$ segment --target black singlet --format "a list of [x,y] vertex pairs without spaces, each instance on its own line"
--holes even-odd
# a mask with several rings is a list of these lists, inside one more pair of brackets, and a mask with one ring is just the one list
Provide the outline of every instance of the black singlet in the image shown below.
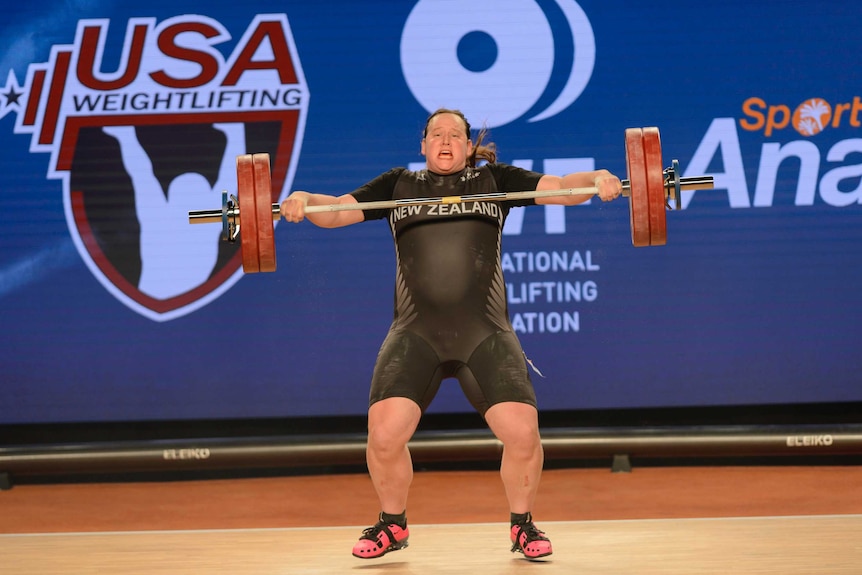
[[[537,405],[524,354],[509,319],[500,255],[503,224],[511,207],[536,203],[530,199],[518,201],[491,201],[397,207],[391,210],[365,210],[365,220],[388,218],[396,249],[396,280],[393,324],[381,347],[372,377],[370,403],[389,397],[408,397],[426,410],[444,378],[456,377],[471,404],[482,414],[497,402],[514,401]],[[489,164],[450,175],[440,175],[424,170],[415,172],[402,168],[391,169],[352,193],[361,202],[409,198],[459,196],[500,191],[534,190],[542,174],[503,164]]]

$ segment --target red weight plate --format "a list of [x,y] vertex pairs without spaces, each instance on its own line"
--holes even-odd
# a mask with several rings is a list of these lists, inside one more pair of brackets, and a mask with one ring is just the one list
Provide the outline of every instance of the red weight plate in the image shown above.
[[273,201],[272,192],[270,158],[269,154],[263,153],[253,154],[253,161],[255,185],[255,195],[259,260],[261,272],[272,272],[276,270],[276,261],[272,207]]
[[645,127],[643,131],[643,143],[649,211],[649,217],[650,245],[655,246],[667,244],[666,197],[659,130],[655,127]]
[[243,267],[244,273],[255,273],[260,271],[255,198],[255,179],[252,155],[247,154],[236,157],[237,177],[237,191],[239,210],[241,249]]
[[626,158],[628,177],[630,184],[630,190],[629,201],[632,242],[635,247],[650,246],[650,236],[649,207],[645,161],[643,143],[643,130],[639,128],[630,128],[625,131]]

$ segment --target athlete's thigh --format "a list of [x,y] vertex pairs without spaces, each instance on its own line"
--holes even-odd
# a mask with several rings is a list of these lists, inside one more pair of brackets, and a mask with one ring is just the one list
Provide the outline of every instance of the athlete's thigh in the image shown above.
[[514,332],[498,332],[485,339],[474,351],[464,369],[459,371],[458,377],[462,387],[472,405],[482,414],[491,406],[503,402],[511,401],[530,404],[536,407],[536,397],[521,346]]
[[419,405],[424,412],[437,392],[442,378],[439,368],[440,360],[432,348],[423,338],[409,331],[400,330],[390,332],[381,346],[373,373],[369,398],[369,405],[390,397],[403,397],[411,399]]

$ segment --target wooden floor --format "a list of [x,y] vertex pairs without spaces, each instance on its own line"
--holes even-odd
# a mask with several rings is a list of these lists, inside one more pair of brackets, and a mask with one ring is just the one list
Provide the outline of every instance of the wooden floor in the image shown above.
[[629,574],[633,575],[758,574],[793,575],[858,575],[862,564],[862,516],[817,516],[771,518],[553,522],[544,525],[555,545],[555,554],[535,563],[507,551],[506,524],[418,525],[411,527],[410,546],[376,560],[355,559],[346,552],[358,531],[347,527],[292,529],[180,531],[21,535],[0,535],[4,572],[12,574],[212,574],[342,574],[346,573],[417,574],[463,574],[502,575],[540,572],[544,575]]
[[500,574],[693,575],[857,575],[862,572],[862,466],[637,468],[632,473],[614,474],[605,469],[550,470],[544,474],[536,511],[537,523],[553,540],[555,555],[534,563],[509,552],[507,514],[498,475],[487,471],[417,472],[410,499],[410,547],[376,560],[355,559],[348,552],[363,528],[373,522],[377,511],[368,480],[363,474],[157,482],[74,483],[58,485],[20,485],[0,494],[0,572],[18,575],[89,574],[294,574],[379,573],[388,575],[438,573],[495,575]]

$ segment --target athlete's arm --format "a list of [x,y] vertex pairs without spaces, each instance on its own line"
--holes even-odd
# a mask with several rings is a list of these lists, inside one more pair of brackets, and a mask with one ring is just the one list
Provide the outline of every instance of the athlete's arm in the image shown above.
[[356,204],[358,200],[352,195],[348,194],[340,196],[336,196],[321,194],[315,194],[303,191],[297,191],[289,195],[280,205],[280,212],[282,217],[291,222],[300,222],[306,218],[317,226],[325,228],[336,228],[358,223],[364,221],[364,216],[362,210],[346,210],[306,214],[304,209],[308,206],[314,206],[340,204]]
[[[579,172],[573,173],[563,176],[543,175],[536,186],[536,191],[546,190],[595,187],[600,198],[604,201],[608,201],[614,199],[620,195],[622,190],[621,183],[618,177],[606,170],[595,170],[597,171]],[[535,203],[542,205],[548,204],[571,205],[582,203],[588,200],[593,196],[585,194],[579,195],[556,196],[536,198]]]

